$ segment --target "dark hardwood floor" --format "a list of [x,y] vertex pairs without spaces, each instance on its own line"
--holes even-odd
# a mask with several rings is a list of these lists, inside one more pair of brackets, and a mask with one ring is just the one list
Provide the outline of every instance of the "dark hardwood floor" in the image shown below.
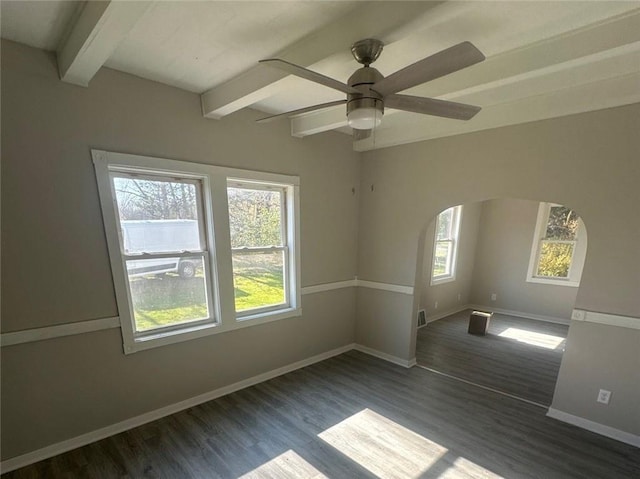
[[633,447],[548,418],[541,408],[415,367],[408,369],[353,351],[100,441],[8,474],[3,479],[28,478],[278,478],[295,477],[318,478],[540,478],[603,478],[610,479],[640,477],[639,450]]
[[[496,313],[491,320],[488,333],[485,337],[467,334],[470,311],[465,311],[434,322],[418,330],[416,357],[418,364],[482,385],[491,387],[548,407],[551,403],[569,326],[513,317]],[[555,348],[554,337],[560,343]]]

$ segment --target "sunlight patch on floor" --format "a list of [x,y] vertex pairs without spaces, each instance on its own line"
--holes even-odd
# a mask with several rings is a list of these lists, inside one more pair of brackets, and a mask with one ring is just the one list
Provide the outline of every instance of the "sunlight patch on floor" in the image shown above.
[[365,409],[318,434],[319,437],[358,464],[380,478],[411,478],[418,477],[426,471],[448,451],[446,448],[368,409]]
[[438,476],[438,479],[457,479],[466,478],[499,479],[503,479],[503,476],[500,476],[462,457],[458,457],[454,462],[453,465],[444,472]]
[[311,479],[328,479],[327,477],[306,461],[292,450],[288,450],[253,470],[239,477],[238,479],[277,478],[296,478]]
[[499,336],[512,339],[532,345],[549,349],[556,349],[565,341],[564,337],[557,336],[529,331],[516,328],[508,328],[499,334]]

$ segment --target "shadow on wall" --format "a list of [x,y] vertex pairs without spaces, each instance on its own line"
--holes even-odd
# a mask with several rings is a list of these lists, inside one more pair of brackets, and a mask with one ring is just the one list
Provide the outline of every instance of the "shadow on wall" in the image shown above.
[[420,245],[424,245],[417,255],[423,258],[416,275],[416,295],[414,319],[418,310],[425,310],[427,321],[438,319],[466,307],[512,313],[568,324],[574,307],[587,250],[587,234],[585,225],[577,213],[567,206],[544,202],[508,198],[488,200],[450,207],[431,220],[423,230]]

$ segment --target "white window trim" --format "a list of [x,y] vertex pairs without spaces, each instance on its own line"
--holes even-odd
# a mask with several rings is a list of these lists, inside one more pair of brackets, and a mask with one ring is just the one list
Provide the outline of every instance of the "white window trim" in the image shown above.
[[[227,183],[230,187],[254,189],[275,190],[283,192],[281,208],[281,217],[282,237],[286,240],[285,246],[245,248],[232,248],[230,253],[246,251],[282,251],[286,252],[285,265],[287,269],[285,288],[285,300],[284,305],[273,305],[237,312],[236,316],[239,321],[252,321],[266,314],[275,314],[291,308],[291,304],[300,304],[300,293],[298,269],[299,262],[296,235],[296,225],[300,223],[295,215],[299,214],[296,205],[296,189],[291,185],[262,181],[250,181],[238,178],[228,178]],[[290,211],[294,211],[294,215],[288,215]],[[294,291],[298,296],[294,298]]]
[[[95,168],[115,291],[119,312],[125,354],[251,326],[301,315],[299,201],[299,177],[216,166],[166,159],[97,150],[91,150]],[[118,230],[117,210],[111,187],[110,172],[115,169],[125,171],[129,169],[137,172],[162,173],[201,180],[208,253],[208,266],[211,270],[212,320],[206,323],[187,324],[183,327],[136,335],[134,331],[133,318]],[[244,183],[272,184],[287,188],[287,209],[294,214],[287,214],[287,229],[289,245],[290,271],[290,283],[289,304],[284,308],[268,311],[259,311],[249,316],[236,317],[227,197],[227,183],[229,179],[240,180]]]
[[[545,236],[551,207],[556,206],[563,206],[555,203],[540,203],[536,223],[531,250],[527,273],[526,282],[571,287],[579,287],[584,261],[586,255],[587,241],[586,229],[581,218],[575,240],[571,241],[551,240],[545,240]],[[568,278],[556,278],[535,276],[538,264],[541,246],[544,241],[550,242],[569,243],[574,244]]]
[[451,239],[452,244],[450,273],[436,276],[433,275],[433,262],[435,261],[436,249],[438,242],[438,218],[440,214],[450,208],[447,208],[441,212],[436,216],[435,223],[434,240],[432,252],[432,257],[430,273],[430,286],[456,281],[457,260],[460,231],[462,221],[463,209],[462,205],[453,206],[453,229],[455,233]]

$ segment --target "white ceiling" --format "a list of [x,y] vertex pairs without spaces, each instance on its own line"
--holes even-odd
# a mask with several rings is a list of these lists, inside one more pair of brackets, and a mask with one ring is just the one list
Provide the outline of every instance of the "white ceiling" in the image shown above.
[[[371,138],[353,143],[359,151],[640,102],[640,3],[607,1],[460,2],[314,1],[106,2],[100,5],[65,1],[1,1],[1,37],[58,53],[62,80],[86,85],[101,65],[202,94],[203,115],[219,119],[245,106],[269,113],[278,113],[342,98],[344,94],[257,64],[261,58],[280,57],[345,82],[358,65],[350,55],[350,45],[360,38],[375,37],[385,42],[384,52],[374,66],[385,75],[466,39],[476,45],[488,58],[484,62],[414,88],[406,93],[480,105],[483,111],[467,122],[387,110],[382,124]],[[301,137],[334,129],[350,134],[342,105],[291,119],[292,135]]]

